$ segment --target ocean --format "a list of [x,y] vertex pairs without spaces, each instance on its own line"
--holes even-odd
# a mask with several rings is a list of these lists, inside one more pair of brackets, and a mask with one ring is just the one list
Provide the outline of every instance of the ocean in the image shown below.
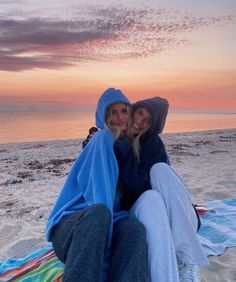
[[[71,139],[84,138],[87,136],[89,127],[94,126],[94,112],[0,112],[0,143],[22,142],[41,141],[63,139]],[[236,128],[236,113],[222,114],[224,113],[175,113],[169,112],[164,131],[165,132],[176,132],[197,131],[230,128]]]

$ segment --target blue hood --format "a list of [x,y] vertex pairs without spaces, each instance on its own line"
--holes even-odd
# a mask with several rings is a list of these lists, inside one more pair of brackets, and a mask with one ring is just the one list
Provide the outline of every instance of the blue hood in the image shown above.
[[101,128],[89,142],[86,146],[80,153],[77,159],[73,165],[57,200],[48,219],[46,229],[46,238],[50,241],[53,228],[60,221],[62,217],[71,214],[80,209],[99,203],[104,204],[109,208],[114,219],[128,215],[126,214],[113,214],[113,204],[114,202],[118,177],[118,164],[114,153],[113,146],[115,139],[110,130],[104,128],[105,113],[108,106],[113,103],[120,102],[129,103],[128,99],[123,95],[121,91],[111,88],[103,93],[98,103],[96,115],[98,117],[97,122],[97,126]]
[[118,89],[112,88],[108,88],[101,96],[99,99],[97,106],[96,115],[95,114],[96,122],[96,126],[101,129],[103,129],[105,126],[105,121],[106,111],[107,109],[111,104],[120,102],[125,103],[130,105],[130,103],[129,101],[123,93]]

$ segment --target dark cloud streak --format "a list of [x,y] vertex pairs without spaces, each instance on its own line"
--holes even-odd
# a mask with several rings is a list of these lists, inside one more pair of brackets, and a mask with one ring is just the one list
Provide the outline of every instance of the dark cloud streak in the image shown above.
[[191,14],[182,13],[178,11],[170,12],[163,9],[149,10],[131,10],[123,8],[113,8],[103,9],[90,9],[85,16],[75,12],[74,18],[52,20],[54,19],[31,18],[27,20],[18,20],[1,18],[0,23],[0,70],[9,71],[18,71],[39,68],[53,69],[67,67],[81,62],[94,61],[108,61],[129,58],[145,57],[160,53],[162,51],[191,44],[184,34],[200,28],[205,28],[230,23],[235,21],[232,16],[214,17],[196,17]]
[[25,58],[20,57],[6,56],[2,56],[0,60],[1,66],[1,70],[6,71],[17,71],[28,70],[38,68],[48,68],[53,69],[62,68],[68,66],[73,65],[64,61],[61,62],[57,60],[53,57],[45,58],[39,57],[41,58],[31,58],[23,57]]

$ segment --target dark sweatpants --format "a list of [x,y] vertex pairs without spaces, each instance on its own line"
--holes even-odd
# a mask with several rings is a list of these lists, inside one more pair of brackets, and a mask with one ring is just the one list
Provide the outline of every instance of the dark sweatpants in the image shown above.
[[[69,216],[64,216],[54,230],[52,236],[52,242],[55,252],[60,260],[65,263],[65,269],[63,279],[64,282],[98,282],[103,280],[102,275],[104,263],[104,257],[106,253],[111,219],[110,211],[105,205],[97,204],[76,212]],[[144,282],[149,281],[147,261],[147,251],[145,229],[143,225],[135,218],[125,218],[115,223],[113,227],[112,250],[110,261],[110,269],[109,267],[107,282]]]

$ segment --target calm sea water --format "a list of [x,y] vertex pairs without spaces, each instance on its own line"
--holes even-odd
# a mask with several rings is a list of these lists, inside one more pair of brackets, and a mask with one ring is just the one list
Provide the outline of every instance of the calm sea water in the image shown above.
[[[48,112],[0,112],[0,143],[32,141],[54,140],[57,139],[67,139],[86,138],[89,127],[94,126],[94,113],[90,112],[72,112],[68,113]],[[228,128],[236,128],[236,114],[223,114],[177,113],[169,113],[164,132],[172,132],[195,131]]]

